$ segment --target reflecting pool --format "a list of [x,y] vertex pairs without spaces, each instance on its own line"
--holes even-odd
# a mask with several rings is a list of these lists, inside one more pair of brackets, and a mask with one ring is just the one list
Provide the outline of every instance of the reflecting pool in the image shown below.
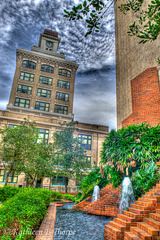
[[82,213],[83,212],[78,210],[74,210],[71,208],[75,205],[72,203],[67,203],[62,207],[57,207],[56,218],[54,236],[54,240],[104,240],[104,225],[107,225],[109,221],[113,219],[108,217],[91,215]]

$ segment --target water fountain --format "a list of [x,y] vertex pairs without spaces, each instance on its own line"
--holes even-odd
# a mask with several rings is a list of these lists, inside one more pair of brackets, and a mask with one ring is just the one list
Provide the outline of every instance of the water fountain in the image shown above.
[[96,185],[95,184],[94,189],[92,197],[92,201],[91,199],[92,203],[100,198],[99,190],[100,192],[100,190],[98,185]]
[[119,206],[121,213],[124,209],[125,211],[130,205],[130,204],[134,203],[135,199],[133,190],[131,181],[130,181],[129,177],[125,177],[122,183],[122,191],[121,195],[120,208]]

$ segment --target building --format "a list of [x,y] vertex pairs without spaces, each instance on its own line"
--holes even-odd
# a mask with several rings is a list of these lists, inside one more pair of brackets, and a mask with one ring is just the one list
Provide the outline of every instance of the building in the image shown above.
[[[160,65],[159,67],[157,61],[160,56],[159,52],[160,44],[160,35],[156,41],[143,44],[139,44],[140,39],[134,37],[130,37],[127,32],[129,27],[134,21],[138,20],[139,12],[134,13],[130,10],[125,16],[118,8],[118,6],[125,3],[125,0],[115,1],[115,29],[116,51],[116,84],[117,106],[117,125],[118,129],[129,124],[134,123],[139,123],[146,122],[152,125],[158,124],[160,121],[160,90],[159,86],[160,76]],[[151,0],[146,0],[143,4],[143,9],[146,9]]]
[[[58,33],[47,29],[43,33],[40,34],[39,45],[34,45],[31,51],[20,49],[17,50],[17,63],[11,92],[9,102],[7,106],[7,110],[0,111],[0,123],[1,129],[6,123],[10,126],[17,125],[26,118],[27,120],[36,122],[36,126],[40,129],[39,137],[47,143],[52,141],[52,135],[54,131],[61,130],[62,128],[60,124],[64,121],[69,122],[74,119],[73,110],[74,87],[75,81],[75,76],[78,66],[75,62],[67,61],[63,52],[59,54],[57,52],[61,39],[58,37]],[[100,152],[102,147],[102,143],[108,132],[108,127],[105,126],[83,123],[78,122],[76,126],[77,130],[74,131],[74,136],[79,138],[87,152],[87,157],[91,164],[95,163],[98,165],[100,158]],[[43,179],[43,187],[58,191],[64,192],[64,177],[54,178],[54,175],[52,179],[46,178]],[[26,186],[25,176],[23,173],[19,176],[15,176],[14,173],[9,177],[9,182],[17,186]],[[76,182],[69,178],[68,187],[68,192],[73,193],[77,192]],[[3,167],[0,168],[0,185],[4,185],[5,173]],[[40,184],[39,179],[37,179],[36,187]]]

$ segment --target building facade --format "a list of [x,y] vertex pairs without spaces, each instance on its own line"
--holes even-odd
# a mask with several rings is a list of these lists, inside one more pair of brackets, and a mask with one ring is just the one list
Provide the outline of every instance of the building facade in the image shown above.
[[[43,34],[40,34],[39,45],[34,45],[31,51],[23,49],[17,49],[17,63],[9,103],[7,106],[7,110],[0,110],[0,125],[2,129],[6,124],[10,127],[17,125],[25,119],[35,122],[40,131],[39,138],[44,140],[47,143],[52,141],[53,132],[63,130],[61,125],[64,121],[69,122],[74,120],[73,109],[74,88],[75,82],[75,76],[78,66],[75,62],[67,61],[62,51],[59,55],[57,51],[60,43],[60,39],[57,32],[46,29]],[[92,164],[96,163],[98,165],[100,158],[100,154],[103,142],[109,130],[107,126],[96,125],[78,122],[74,134],[74,136],[80,139],[87,153],[87,158]],[[62,192],[64,192],[64,178],[63,176],[56,178],[51,178],[37,179],[36,185],[37,187],[41,184],[46,188]],[[19,177],[13,173],[12,174],[9,179],[9,183],[18,186],[26,186],[26,182],[25,175],[22,173]],[[69,178],[68,187],[68,192],[73,193],[77,193],[77,186],[75,181]],[[1,164],[0,173],[0,185],[4,185],[5,176],[5,172]]]
[[[160,35],[156,41],[143,44],[139,44],[140,39],[133,37],[129,36],[127,32],[130,26],[133,22],[138,20],[140,12],[132,13],[134,12],[130,11],[125,15],[118,9],[118,6],[128,1],[120,0],[115,2],[115,31],[116,53],[116,85],[117,107],[117,125],[118,129],[128,124],[146,122],[154,125],[160,122],[160,91],[159,87],[160,71],[157,61],[160,56],[159,50],[160,48]],[[140,98],[139,99],[136,104],[133,101],[135,95],[138,96],[138,92],[140,89],[140,94],[147,96],[151,101]],[[143,10],[147,9],[147,7],[151,0],[145,0],[143,6]],[[152,101],[150,97],[156,94],[156,101]],[[140,86],[134,89],[133,86],[135,82]],[[141,113],[140,108],[142,109],[143,104],[143,118]],[[131,115],[134,120],[133,122],[131,119]],[[134,108],[137,104],[137,110]],[[154,115],[151,119],[150,115]],[[157,109],[157,103],[159,106]]]

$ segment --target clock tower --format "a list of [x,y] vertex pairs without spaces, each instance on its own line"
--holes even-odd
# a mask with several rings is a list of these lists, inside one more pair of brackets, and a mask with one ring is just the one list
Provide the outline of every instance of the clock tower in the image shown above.
[[57,55],[57,51],[61,40],[61,38],[58,38],[58,33],[54,31],[46,29],[45,28],[44,33],[41,33],[40,36],[38,47],[39,47],[38,49],[35,45],[32,49],[32,50],[45,53],[47,54],[54,55],[54,56]]

